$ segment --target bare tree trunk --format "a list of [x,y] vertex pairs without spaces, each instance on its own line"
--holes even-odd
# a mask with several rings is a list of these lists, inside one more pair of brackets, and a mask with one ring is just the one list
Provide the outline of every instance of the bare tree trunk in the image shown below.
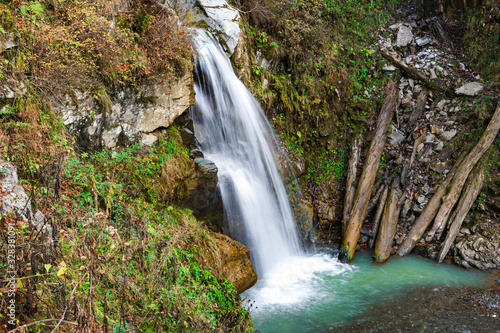
[[399,178],[395,177],[393,181],[389,196],[385,204],[383,218],[382,216],[373,254],[373,260],[380,263],[386,262],[388,260],[396,231],[399,213],[398,206],[399,206],[399,202],[397,193],[399,188]]
[[351,152],[349,161],[348,165],[346,185],[346,192],[344,206],[342,226],[342,233],[344,233],[346,229],[349,218],[350,213],[355,192],[355,182],[357,170],[357,165],[359,162],[360,155],[359,140],[355,139],[351,147]]
[[345,232],[340,254],[341,260],[348,261],[352,261],[357,243],[359,239],[362,225],[370,198],[377,171],[387,136],[388,127],[393,117],[395,106],[398,96],[395,82],[391,80],[386,89],[386,98],[380,113],[375,134],[370,145],[369,154],[364,166],[356,192],[347,227]]
[[397,252],[398,255],[403,256],[409,254],[417,243],[422,237],[426,229],[435,216],[441,204],[441,200],[446,193],[446,190],[459,166],[463,159],[462,156],[457,161],[445,180],[440,186],[416,221]]
[[[440,208],[441,200],[446,193],[455,175],[464,171],[462,165],[466,163],[466,159],[473,156],[471,151],[464,159],[460,158],[455,165],[446,179],[436,192],[427,205],[424,210],[418,218],[404,241],[401,245],[397,254],[401,256],[404,256],[410,253],[416,244],[422,237],[427,227],[432,221],[434,217]],[[498,132],[500,127],[500,104],[496,110],[487,128],[479,142],[473,150],[474,154],[478,154],[483,152],[488,149]]]
[[480,192],[486,177],[485,167],[485,163],[477,164],[469,177],[465,186],[465,190],[461,197],[456,209],[453,214],[450,220],[450,228],[436,260],[440,263],[443,261],[455,239],[466,216]]
[[379,226],[382,215],[387,198],[389,190],[389,187],[384,185],[384,189],[378,205],[374,220],[373,227],[372,231],[373,237],[369,242],[368,244],[369,248],[372,248],[374,243],[377,236]]
[[432,240],[436,234],[437,238],[439,239],[445,227],[450,214],[461,193],[464,184],[468,177],[469,173],[483,155],[489,148],[496,137],[500,129],[500,103],[485,131],[477,144],[461,164],[451,184],[440,208],[436,216],[433,227],[426,237],[427,242],[428,241]]

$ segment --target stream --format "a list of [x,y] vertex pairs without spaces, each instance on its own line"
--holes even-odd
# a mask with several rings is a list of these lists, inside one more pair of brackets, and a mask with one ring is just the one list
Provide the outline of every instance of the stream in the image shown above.
[[[333,259],[328,260],[328,255],[314,255],[310,257],[296,258],[276,268],[278,270],[259,280],[255,286],[243,294],[246,306],[250,311],[256,330],[263,333],[345,331],[339,327],[363,320],[363,314],[366,310],[388,301],[399,299],[421,287],[428,293],[438,292],[442,287],[477,287],[491,282],[491,274],[475,271],[469,271],[450,265],[438,265],[433,261],[414,255],[403,257],[393,257],[386,264],[377,264],[371,261],[371,254],[366,251],[359,251],[350,265],[340,263]],[[396,312],[393,317],[399,317]]]

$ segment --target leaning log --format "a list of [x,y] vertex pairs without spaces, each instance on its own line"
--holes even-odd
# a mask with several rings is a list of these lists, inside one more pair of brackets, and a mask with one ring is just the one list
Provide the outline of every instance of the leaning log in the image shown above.
[[410,77],[421,82],[425,86],[430,89],[433,90],[445,93],[447,96],[452,98],[455,97],[455,91],[451,88],[444,88],[437,85],[436,82],[428,78],[428,77],[405,64],[395,56],[391,54],[383,48],[380,52],[382,56],[408,75]]
[[464,157],[462,155],[457,161],[445,180],[434,194],[419,217],[418,217],[410,231],[401,245],[397,253],[400,256],[404,256],[410,253],[418,242],[422,237],[426,229],[435,216],[440,206],[442,198],[446,194],[446,190],[450,183]]
[[455,176],[452,181],[447,193],[437,214],[432,228],[429,232],[425,241],[429,241],[433,239],[435,235],[439,239],[447,223],[449,216],[459,197],[470,172],[479,160],[488,149],[496,137],[500,129],[500,102],[497,108],[485,131],[477,144],[461,164]]
[[445,257],[458,234],[461,226],[466,216],[480,192],[486,177],[485,167],[485,163],[480,163],[474,168],[469,177],[465,186],[465,190],[461,197],[456,209],[452,216],[449,229],[445,240],[441,247],[440,251],[437,258],[437,262],[441,263]]
[[389,191],[389,187],[384,185],[383,187],[384,187],[375,216],[373,224],[372,231],[373,238],[371,238],[368,244],[369,248],[372,248],[374,243],[377,236],[378,231],[380,223],[384,209],[388,194]]
[[394,238],[396,231],[399,213],[398,206],[399,199],[397,194],[399,187],[399,178],[395,177],[394,181],[393,181],[389,196],[385,204],[383,215],[378,232],[372,257],[374,261],[381,263],[386,262],[389,258]]
[[[438,189],[414,224],[412,228],[404,241],[401,245],[397,254],[403,256],[409,254],[417,243],[422,237],[426,229],[436,215],[440,207],[441,201],[448,189],[455,175],[463,171],[462,165],[465,163],[467,158],[470,166],[470,158],[474,158],[471,151],[466,157],[459,158],[446,179]],[[479,142],[473,150],[476,155],[479,152],[487,146],[489,147],[499,131],[500,123],[500,104],[499,104],[487,128]]]
[[380,160],[387,137],[388,128],[393,116],[396,103],[398,96],[396,88],[396,83],[393,81],[388,84],[386,91],[386,97],[379,116],[375,133],[372,140],[367,158],[359,181],[345,233],[340,253],[340,259],[344,261],[352,261],[357,243],[359,239],[362,225],[370,198]]
[[359,162],[360,157],[359,140],[355,139],[352,145],[348,165],[346,185],[346,193],[345,197],[344,206],[342,226],[342,232],[345,232],[354,197],[355,193],[355,182],[357,170],[357,165]]

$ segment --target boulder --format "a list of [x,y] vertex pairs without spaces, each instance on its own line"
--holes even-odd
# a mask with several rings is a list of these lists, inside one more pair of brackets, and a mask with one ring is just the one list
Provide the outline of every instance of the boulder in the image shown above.
[[456,95],[476,96],[477,95],[483,90],[484,86],[482,83],[476,82],[470,82],[455,90]]
[[405,47],[409,45],[413,39],[413,36],[411,28],[405,25],[401,25],[399,28],[396,41],[396,45],[400,47]]
[[218,250],[216,254],[220,258],[214,258],[209,264],[217,277],[221,279],[225,278],[233,283],[238,293],[239,294],[255,285],[257,281],[257,275],[250,260],[250,252],[247,247],[225,235],[211,232],[211,235],[215,240],[218,246]]

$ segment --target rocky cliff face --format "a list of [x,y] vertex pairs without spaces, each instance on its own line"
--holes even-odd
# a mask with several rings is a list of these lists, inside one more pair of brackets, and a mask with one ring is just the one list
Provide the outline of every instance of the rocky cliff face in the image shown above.
[[152,144],[158,139],[150,133],[161,128],[166,128],[173,124],[174,120],[188,109],[194,102],[193,73],[189,72],[179,79],[164,79],[159,82],[121,89],[110,94],[103,91],[93,94],[89,92],[75,92],[73,96],[65,95],[62,100],[53,102],[53,108],[60,116],[67,127],[77,138],[77,144],[84,149],[95,149],[103,147],[114,148],[120,143],[133,142],[141,142],[145,144]]

